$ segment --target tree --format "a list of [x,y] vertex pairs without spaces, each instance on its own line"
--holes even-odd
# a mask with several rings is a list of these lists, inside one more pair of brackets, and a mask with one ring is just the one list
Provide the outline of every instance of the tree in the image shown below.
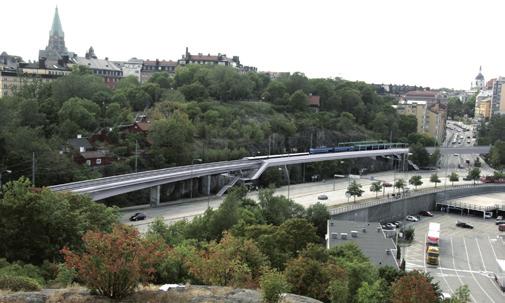
[[429,154],[424,146],[418,143],[415,144],[410,146],[410,152],[413,154],[409,157],[415,163],[421,167],[425,167],[429,165],[430,161],[430,157]]
[[331,281],[330,281],[329,285],[327,289],[327,293],[331,303],[344,303],[348,302],[349,292],[347,279],[335,279]]
[[361,197],[361,196],[364,192],[365,191],[361,189],[362,187],[362,185],[357,183],[356,180],[353,180],[348,186],[347,191],[354,199],[354,203],[356,200],[356,196]]
[[279,225],[288,219],[293,218],[300,218],[306,215],[302,206],[295,203],[291,200],[283,196],[273,196],[273,189],[266,189],[259,192],[259,205],[261,208],[263,215],[266,220],[266,223],[270,224]]
[[454,182],[458,182],[459,180],[459,176],[456,172],[452,172],[449,176],[449,181],[452,182],[452,186],[454,186]]
[[376,198],[378,197],[378,193],[381,191],[382,191],[383,185],[382,186],[381,181],[376,181],[371,184],[370,189],[371,192],[375,192],[376,194]]
[[212,241],[205,250],[200,251],[200,256],[191,261],[189,268],[190,273],[202,281],[206,284],[213,285],[241,287],[256,287],[258,284],[262,268],[268,265],[268,261],[264,254],[262,254],[256,243],[252,240],[246,240],[234,237],[230,234],[226,233],[219,243]]
[[327,221],[330,217],[330,213],[325,205],[319,202],[310,206],[307,210],[307,219],[316,227],[319,237],[324,238],[327,228]]
[[303,111],[307,109],[308,105],[308,98],[306,94],[301,90],[297,90],[291,95],[289,103],[290,108],[294,111]]
[[436,173],[434,175],[433,173],[430,177],[430,182],[434,183],[435,185],[435,189],[437,186],[437,184],[441,182],[441,181]]
[[379,303],[386,302],[388,298],[388,289],[385,284],[385,280],[380,279],[370,284],[367,282],[363,282],[363,283],[357,292],[356,303]]
[[462,285],[455,290],[450,300],[448,301],[451,303],[466,303],[471,302],[471,296],[470,291],[467,285]]
[[178,88],[179,91],[184,95],[186,100],[197,101],[202,101],[208,98],[208,93],[206,88],[199,82],[195,82],[195,83],[184,85]]
[[493,166],[494,167],[498,169],[502,169],[505,165],[505,141],[499,140],[497,140],[493,145],[491,148],[490,153],[490,162]]
[[440,149],[438,148],[436,148],[432,154],[431,153],[429,160],[430,158],[430,165],[437,166],[438,161],[440,160],[441,154]]
[[89,230],[110,231],[113,225],[118,219],[118,209],[109,208],[93,201],[87,196],[67,193],[57,193],[45,188],[37,192],[32,190],[30,182],[26,178],[22,178],[17,181],[7,183],[4,187],[4,195],[0,202],[0,241],[0,258],[5,258],[12,261],[18,261],[40,264],[45,260],[56,260],[60,258],[59,250],[65,245],[73,249],[80,248],[82,234]]
[[422,176],[418,175],[413,175],[409,180],[409,184],[413,185],[417,191],[417,187],[423,185]]
[[283,274],[275,271],[264,273],[260,279],[260,286],[262,293],[263,301],[267,303],[276,303],[279,301],[281,293],[286,293],[290,291],[290,286]]
[[468,179],[473,180],[473,184],[475,185],[476,184],[476,180],[479,180],[480,178],[481,170],[479,168],[475,167],[470,170],[469,171],[467,177]]
[[117,299],[122,298],[132,293],[140,283],[146,283],[153,278],[154,266],[163,256],[159,242],[150,242],[141,238],[137,229],[124,225],[116,225],[110,234],[99,232],[89,231],[83,236],[84,252],[73,252],[67,248],[62,249],[67,267],[76,269],[80,280],[90,289],[102,295]]
[[401,189],[403,191],[405,187],[405,180],[401,178],[395,181],[394,187],[398,189],[398,191],[399,193]]
[[393,283],[391,288],[392,294],[392,303],[430,303],[437,302],[437,296],[435,291],[433,287],[426,277],[422,274],[417,271],[408,272],[408,273]]

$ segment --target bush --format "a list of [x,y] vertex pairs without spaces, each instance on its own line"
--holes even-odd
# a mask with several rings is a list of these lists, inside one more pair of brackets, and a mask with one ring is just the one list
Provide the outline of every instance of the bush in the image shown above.
[[29,264],[16,263],[8,264],[0,268],[0,276],[19,277],[24,277],[32,279],[40,285],[44,285],[45,281],[39,268],[33,265]]
[[0,275],[0,289],[6,290],[17,291],[37,291],[41,289],[40,284],[34,279],[23,276],[10,276]]
[[408,227],[404,232],[404,237],[406,241],[413,241],[414,239],[415,233],[415,229],[412,227]]
[[76,269],[79,278],[87,287],[101,295],[117,299],[122,298],[132,293],[139,283],[147,283],[153,276],[155,272],[154,265],[162,259],[163,255],[160,249],[165,246],[159,241],[151,241],[141,238],[137,229],[124,225],[115,225],[111,233],[89,231],[83,236],[84,248],[82,253],[75,253],[66,248],[62,249],[67,267]]
[[57,285],[54,285],[60,287],[64,287],[68,286],[73,283],[77,276],[77,271],[73,268],[69,268],[63,264],[59,264],[58,268],[58,272],[55,279],[52,282]]
[[273,272],[269,272],[264,274],[260,279],[260,285],[262,293],[263,301],[269,303],[274,303],[278,302],[281,294],[290,291],[290,286],[283,274],[275,271]]

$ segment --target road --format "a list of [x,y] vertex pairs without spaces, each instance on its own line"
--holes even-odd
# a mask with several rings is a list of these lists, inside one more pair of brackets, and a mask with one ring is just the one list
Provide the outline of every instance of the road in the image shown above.
[[[452,186],[447,177],[451,172],[458,172],[461,181],[453,183],[457,185],[470,184],[474,182],[461,180],[467,173],[468,166],[464,161],[476,158],[472,155],[443,155],[440,162],[442,168],[435,171],[412,171],[407,173],[390,171],[375,174],[365,175],[358,181],[365,192],[357,200],[375,197],[375,193],[369,191],[370,184],[375,180],[387,181],[393,185],[395,179],[402,178],[407,182],[412,175],[421,175],[423,184],[417,188],[425,188],[435,186],[429,181],[431,174],[437,173],[441,181],[437,186]],[[347,203],[353,200],[346,198],[345,194],[349,181],[346,177],[339,179],[286,186],[276,189],[275,194],[288,196],[295,202],[307,207],[318,202],[331,206]],[[217,208],[224,198],[211,197],[211,199],[204,198],[180,200],[170,204],[163,204],[158,208],[145,208],[141,210],[147,215],[147,220],[130,224],[138,226],[139,230],[146,231],[149,223],[157,217],[161,217],[168,223],[183,219],[189,219],[204,212],[208,207]],[[464,136],[463,131],[449,129],[443,146],[453,146],[452,141],[457,135]],[[127,219],[139,209],[122,209],[122,222],[129,223]],[[483,174],[491,174],[492,170],[486,165],[482,165]],[[249,192],[248,197],[258,201],[258,192]],[[380,195],[393,194],[394,188],[388,187]],[[328,200],[318,200],[318,195],[326,195]],[[463,141],[460,145],[465,146],[467,141]],[[409,190],[415,190],[411,185]],[[470,145],[476,140],[472,139]]]

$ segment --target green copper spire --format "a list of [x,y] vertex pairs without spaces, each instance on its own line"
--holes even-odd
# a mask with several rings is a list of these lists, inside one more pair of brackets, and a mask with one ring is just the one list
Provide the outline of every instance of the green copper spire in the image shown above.
[[62,37],[64,37],[64,32],[63,32],[59,16],[58,11],[58,7],[56,7],[51,30],[50,33],[51,36],[56,35]]

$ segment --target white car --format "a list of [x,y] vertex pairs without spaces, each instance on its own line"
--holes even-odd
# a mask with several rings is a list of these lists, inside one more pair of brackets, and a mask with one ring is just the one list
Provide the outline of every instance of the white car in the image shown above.
[[419,221],[419,219],[413,216],[410,215],[406,217],[406,220],[411,222],[415,222]]

